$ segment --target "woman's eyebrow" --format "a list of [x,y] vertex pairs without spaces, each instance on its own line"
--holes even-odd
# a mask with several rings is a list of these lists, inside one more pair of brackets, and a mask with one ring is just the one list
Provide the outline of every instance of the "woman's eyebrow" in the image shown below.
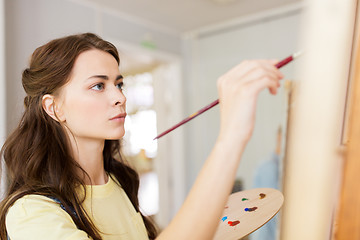
[[[92,76],[87,79],[97,78],[104,79],[102,80],[107,80],[110,78],[106,75],[94,75]],[[117,81],[118,80],[123,79],[123,76],[122,75],[118,75],[115,80]]]

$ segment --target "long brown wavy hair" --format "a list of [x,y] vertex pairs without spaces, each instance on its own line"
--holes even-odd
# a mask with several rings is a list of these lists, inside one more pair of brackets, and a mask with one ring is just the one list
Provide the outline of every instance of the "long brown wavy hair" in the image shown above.
[[[99,231],[89,217],[82,206],[85,196],[76,195],[76,189],[82,187],[86,196],[84,180],[78,174],[79,169],[86,175],[86,173],[74,159],[71,153],[69,139],[61,124],[50,117],[44,110],[42,106],[42,97],[46,94],[56,95],[57,91],[68,82],[75,60],[82,52],[92,49],[98,49],[109,53],[120,63],[118,52],[114,45],[91,33],[77,34],[53,40],[35,50],[31,58],[29,67],[22,72],[22,84],[27,95],[24,100],[25,110],[18,126],[5,142],[1,150],[1,154],[4,158],[6,164],[9,182],[8,190],[5,197],[0,206],[0,239],[7,239],[5,221],[6,213],[16,200],[28,194],[36,194],[53,197],[59,199],[79,229],[85,231],[93,240],[101,240]],[[120,142],[116,140],[105,140],[103,154],[105,171],[115,177],[125,191],[135,208],[139,212],[138,192],[139,184],[138,174],[122,159],[120,152]],[[150,239],[154,239],[156,235],[156,229],[152,221],[142,215]]]

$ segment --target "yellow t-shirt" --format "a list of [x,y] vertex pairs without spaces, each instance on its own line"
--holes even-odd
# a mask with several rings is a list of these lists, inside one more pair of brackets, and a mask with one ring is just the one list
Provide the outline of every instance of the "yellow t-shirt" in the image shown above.
[[[26,195],[15,202],[8,212],[6,218],[6,226],[8,234],[11,240],[81,240],[90,239],[84,231],[78,229],[73,221],[66,211],[61,208],[58,203],[46,197],[38,195]],[[85,209],[96,226],[100,231],[103,240],[148,240],[147,232],[140,214],[134,208],[123,189],[109,176],[109,181],[103,185],[99,185],[87,186],[87,195],[84,204]]]

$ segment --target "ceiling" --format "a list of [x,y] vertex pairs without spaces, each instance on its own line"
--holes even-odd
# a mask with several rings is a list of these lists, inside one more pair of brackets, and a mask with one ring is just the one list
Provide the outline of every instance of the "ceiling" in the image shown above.
[[[227,21],[231,19],[255,13],[290,4],[301,2],[303,0],[101,0],[101,5],[117,11],[143,20],[172,30],[178,33],[182,33],[221,22]],[[87,1],[99,4],[99,0],[87,0]]]
[[[228,21],[248,15],[254,14],[271,9],[301,2],[304,0],[100,0],[85,0],[85,1],[102,6],[125,16],[151,25],[155,25],[161,28],[178,35],[195,30]],[[160,63],[154,59],[151,59],[142,53],[136,53],[128,50],[123,52],[122,57],[122,68],[123,74],[135,74],[151,70]]]

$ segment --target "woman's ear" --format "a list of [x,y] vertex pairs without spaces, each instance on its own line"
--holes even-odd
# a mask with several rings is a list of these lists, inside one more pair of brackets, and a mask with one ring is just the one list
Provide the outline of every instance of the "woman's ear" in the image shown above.
[[63,113],[55,103],[55,99],[53,95],[47,94],[43,96],[42,101],[42,106],[46,113],[55,120],[59,122],[61,122],[65,121],[65,118]]

